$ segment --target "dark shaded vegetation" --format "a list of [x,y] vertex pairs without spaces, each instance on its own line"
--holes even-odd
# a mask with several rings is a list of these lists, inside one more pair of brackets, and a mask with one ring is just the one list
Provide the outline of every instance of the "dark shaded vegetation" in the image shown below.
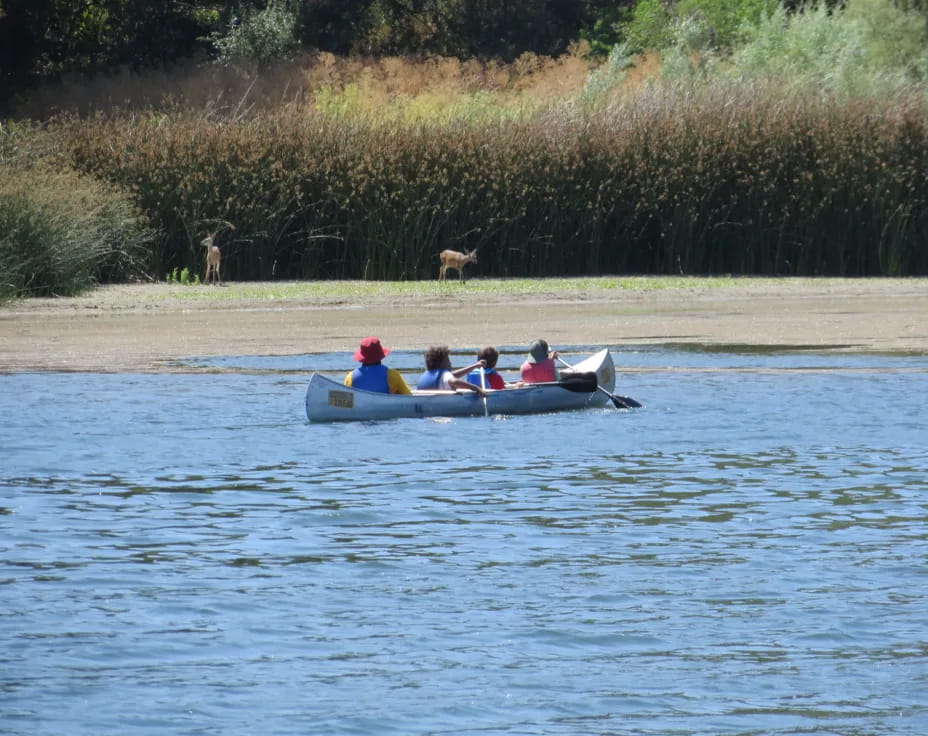
[[[250,25],[267,27],[267,32],[247,35],[247,53],[255,57],[277,48],[282,34],[292,35],[291,51],[327,52],[339,55],[439,55],[464,59],[474,57],[512,61],[525,52],[553,56],[565,53],[569,45],[617,8],[632,5],[631,0],[509,0],[500,3],[477,0],[200,0],[3,0],[0,4],[0,114],[10,111],[9,102],[40,84],[79,74],[104,74],[124,67],[135,71],[162,68],[222,55],[221,40]],[[260,16],[270,9],[281,11]]]

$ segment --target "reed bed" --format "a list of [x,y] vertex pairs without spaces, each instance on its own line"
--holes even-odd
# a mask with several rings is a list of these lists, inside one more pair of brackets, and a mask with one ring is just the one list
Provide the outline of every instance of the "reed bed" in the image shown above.
[[198,115],[185,112],[58,121],[76,169],[123,187],[163,235],[151,253],[150,270],[163,275],[178,267],[200,267],[199,239],[208,231],[234,224],[219,234],[227,277],[240,280],[273,278],[405,280],[436,277],[441,249],[479,249],[475,273],[503,277],[632,273],[666,274],[907,275],[928,273],[928,129],[924,95],[894,96],[892,101],[775,94],[761,86],[727,83],[681,93],[657,87],[595,110],[575,100],[515,114],[487,105],[470,114],[435,118],[377,114],[341,114],[300,103],[256,114]]

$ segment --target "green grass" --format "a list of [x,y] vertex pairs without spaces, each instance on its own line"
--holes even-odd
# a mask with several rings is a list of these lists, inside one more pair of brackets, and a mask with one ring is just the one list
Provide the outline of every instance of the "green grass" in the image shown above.
[[[440,282],[436,280],[399,282],[346,280],[327,281],[257,282],[228,282],[220,288],[205,285],[146,293],[143,288],[137,295],[140,300],[165,301],[215,302],[245,301],[268,302],[305,301],[324,303],[387,301],[449,299],[476,300],[482,297],[492,298],[497,301],[508,296],[515,298],[537,295],[560,299],[597,296],[603,297],[620,292],[651,292],[680,290],[701,292],[722,291],[747,287],[762,289],[767,285],[783,284],[784,279],[759,277],[742,278],[731,276],[710,277],[640,276],[626,277],[593,277],[528,279],[470,279],[463,285],[455,281]],[[820,285],[845,280],[790,278],[791,284],[812,283]]]

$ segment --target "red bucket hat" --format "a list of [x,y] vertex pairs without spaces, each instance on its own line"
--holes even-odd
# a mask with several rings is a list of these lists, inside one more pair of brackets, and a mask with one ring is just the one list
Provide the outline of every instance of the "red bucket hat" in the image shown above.
[[392,351],[382,346],[378,337],[367,337],[362,340],[359,348],[354,354],[354,360],[365,363],[374,363],[379,362]]

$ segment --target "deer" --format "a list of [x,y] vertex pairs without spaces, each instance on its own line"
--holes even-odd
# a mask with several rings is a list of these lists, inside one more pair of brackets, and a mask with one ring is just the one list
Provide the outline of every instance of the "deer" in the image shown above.
[[217,281],[220,286],[222,285],[220,273],[221,253],[220,248],[214,243],[218,230],[209,234],[201,241],[201,245],[206,248],[206,269],[204,277],[204,284],[210,283],[211,279]]
[[460,283],[465,283],[463,273],[464,266],[468,263],[477,263],[477,258],[476,249],[463,253],[448,249],[440,253],[441,264],[439,274],[439,281],[445,280],[446,272],[449,268],[458,270],[459,276]]

